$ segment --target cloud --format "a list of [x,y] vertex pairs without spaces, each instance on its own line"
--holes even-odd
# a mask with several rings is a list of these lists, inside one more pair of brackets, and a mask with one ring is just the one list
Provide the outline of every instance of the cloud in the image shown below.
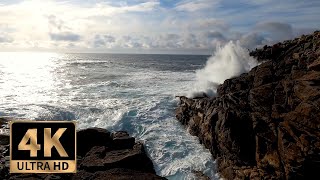
[[162,35],[160,38],[166,41],[176,41],[181,37],[177,34],[173,34],[169,33],[168,34]]
[[1,24],[0,27],[0,43],[12,43],[14,40],[12,36],[9,34],[11,33],[15,30],[8,28],[9,27],[5,24]]
[[226,39],[222,33],[217,31],[208,31],[210,32],[205,32],[204,34],[205,38],[210,39],[227,40]]
[[265,22],[261,23],[258,23],[255,28],[257,31],[269,33],[269,36],[271,36],[275,39],[280,40],[284,40],[289,39],[293,37],[293,30],[291,25],[286,23],[274,22]]
[[134,42],[130,43],[129,47],[132,48],[141,48],[142,46],[142,44],[138,42]]
[[54,15],[49,15],[48,17],[48,21],[50,28],[55,28],[59,30],[63,30],[61,29],[64,28],[64,22],[60,19],[59,19]]
[[144,0],[120,1],[110,0],[106,1],[102,0],[89,1],[77,0],[46,0],[20,0],[18,1],[4,1],[0,7],[0,24],[1,50],[20,48],[21,49],[39,47],[43,49],[68,51],[70,48],[74,52],[78,50],[82,52],[109,51],[125,52],[129,50],[140,50],[147,53],[162,50],[191,53],[204,52],[208,54],[219,44],[224,44],[230,40],[241,41],[243,45],[249,48],[253,48],[260,45],[294,37],[303,33],[307,33],[320,28],[320,23],[317,18],[320,14],[320,1],[312,0],[307,2],[295,0],[285,0],[281,1],[269,0],[256,1],[250,0],[233,1],[229,0],[154,0],[150,1]]
[[[113,48],[143,50],[174,50],[187,52],[191,50],[193,52],[207,52],[211,53],[218,46],[226,44],[230,41],[239,41],[243,47],[251,50],[266,44],[270,44],[279,41],[283,36],[278,35],[283,33],[290,34],[294,29],[288,24],[277,22],[266,22],[264,23],[258,23],[252,27],[253,28],[246,33],[242,33],[238,31],[232,31],[228,29],[227,31],[216,31],[218,30],[196,32],[192,33],[188,31],[177,33],[165,33],[152,35],[148,34],[143,35],[139,34],[133,35],[129,34],[118,37],[115,35],[96,35],[94,39],[95,47],[106,48]],[[272,35],[274,33],[277,35]],[[270,33],[272,38],[270,38]]]
[[260,34],[255,32],[251,32],[251,33],[246,34],[240,37],[239,41],[243,47],[248,48],[246,49],[251,49],[251,50],[259,46],[269,43],[269,42],[264,36]]
[[211,9],[220,2],[218,1],[220,0],[184,0],[180,2],[179,2],[175,8],[176,10],[181,11],[193,12],[205,9]]
[[110,17],[116,15],[128,13],[140,12],[146,12],[151,11],[157,8],[160,4],[160,2],[156,1],[151,1],[147,2],[143,2],[138,4],[132,5],[126,5],[126,4],[119,6],[114,6],[108,3],[99,3],[92,7],[84,10],[86,10],[86,14],[85,15],[89,17],[100,16],[108,16]]
[[182,46],[188,48],[200,47],[201,45],[199,41],[199,38],[197,37],[198,36],[192,33],[188,33],[188,34],[184,36],[184,38]]
[[128,6],[127,8],[124,8],[126,12],[127,11],[140,12],[151,11],[153,10],[160,5],[160,2],[156,1],[151,1],[149,2],[144,2],[140,4],[132,6]]
[[69,41],[73,42],[81,40],[80,39],[80,35],[72,33],[73,32],[64,32],[62,33],[51,33],[49,34],[51,39],[51,40],[58,41]]
[[158,41],[157,39],[158,45],[158,47],[163,48],[181,48],[182,44],[183,43],[180,35],[171,33],[167,33],[163,35],[160,35]]
[[199,28],[207,28],[216,29],[227,30],[229,29],[229,25],[224,21],[220,19],[210,18],[206,19],[202,19],[195,22],[198,24]]
[[13,38],[9,37],[5,35],[0,35],[0,43],[9,43],[13,42]]
[[106,42],[111,43],[115,42],[115,38],[112,36],[108,35],[104,35],[103,38],[104,38]]
[[111,43],[115,43],[116,41],[115,37],[110,35],[95,35],[94,40],[94,47],[105,47],[106,45],[110,45]]
[[297,37],[298,36],[305,34],[310,34],[317,30],[317,28],[296,28],[294,29],[293,30],[293,36]]

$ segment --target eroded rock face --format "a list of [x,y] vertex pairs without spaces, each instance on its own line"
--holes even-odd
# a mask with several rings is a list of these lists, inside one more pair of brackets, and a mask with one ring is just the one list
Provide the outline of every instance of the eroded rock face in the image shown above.
[[221,175],[228,179],[313,179],[310,177],[320,177],[320,67],[320,32],[318,31],[313,34],[265,47],[249,53],[263,63],[253,69],[248,73],[243,74],[239,77],[226,80],[218,89],[218,96],[213,98],[189,99],[185,97],[180,97],[181,103],[176,112],[177,119],[189,128],[191,134],[198,136],[200,140],[211,152],[218,161],[218,167]]
[[127,132],[122,131],[111,133],[104,129],[98,128],[89,128],[77,132],[77,167],[77,174],[9,174],[9,135],[0,135],[0,179],[30,179],[34,180],[41,179],[73,179],[71,180],[104,179],[120,180],[129,179],[138,179],[149,180],[166,179],[156,175],[153,168],[153,164],[145,152],[143,144],[140,142],[135,142],[135,138],[131,137]]

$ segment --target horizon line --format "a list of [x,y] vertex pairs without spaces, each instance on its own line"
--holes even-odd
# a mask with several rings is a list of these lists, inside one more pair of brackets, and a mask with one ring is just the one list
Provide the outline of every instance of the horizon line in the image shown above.
[[134,53],[136,52],[71,52],[73,51],[68,52],[50,51],[38,51],[30,50],[32,51],[24,50],[19,50],[5,51],[1,51],[0,49],[0,53],[48,53],[65,54],[111,54],[128,55],[187,55],[194,56],[192,55],[205,56],[209,56],[213,54],[207,54],[201,53],[203,54],[197,53],[185,53],[187,54],[181,53],[162,53],[156,52],[158,53],[146,52],[147,53],[140,52]]

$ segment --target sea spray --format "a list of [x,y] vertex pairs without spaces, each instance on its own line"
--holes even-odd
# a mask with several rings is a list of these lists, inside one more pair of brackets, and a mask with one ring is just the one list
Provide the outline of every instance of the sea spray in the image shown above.
[[227,79],[238,76],[243,73],[250,71],[254,67],[258,65],[257,60],[250,56],[248,50],[242,47],[238,41],[234,42],[230,41],[226,45],[217,47],[215,52],[208,60],[204,68],[196,71],[196,83],[193,92],[189,96],[193,97],[201,95],[205,93],[209,96],[215,96],[218,85],[222,83]]

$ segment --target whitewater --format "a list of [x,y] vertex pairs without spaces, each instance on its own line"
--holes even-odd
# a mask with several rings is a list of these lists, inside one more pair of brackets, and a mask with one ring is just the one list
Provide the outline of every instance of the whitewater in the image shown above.
[[211,96],[215,95],[217,85],[227,79],[248,71],[257,64],[255,60],[248,56],[248,52],[236,43],[231,42],[217,49],[212,56],[168,55],[137,55],[115,54],[66,54],[18,52],[0,53],[0,116],[7,116],[17,118],[37,120],[76,120],[78,129],[93,127],[105,128],[111,131],[120,130],[128,131],[131,135],[144,142],[148,154],[152,160],[157,174],[170,179],[197,179],[192,172],[199,171],[213,179],[218,179],[214,160],[209,151],[200,144],[197,138],[190,135],[187,131],[175,118],[174,112],[178,102],[176,95],[196,96],[198,92],[205,92]]

